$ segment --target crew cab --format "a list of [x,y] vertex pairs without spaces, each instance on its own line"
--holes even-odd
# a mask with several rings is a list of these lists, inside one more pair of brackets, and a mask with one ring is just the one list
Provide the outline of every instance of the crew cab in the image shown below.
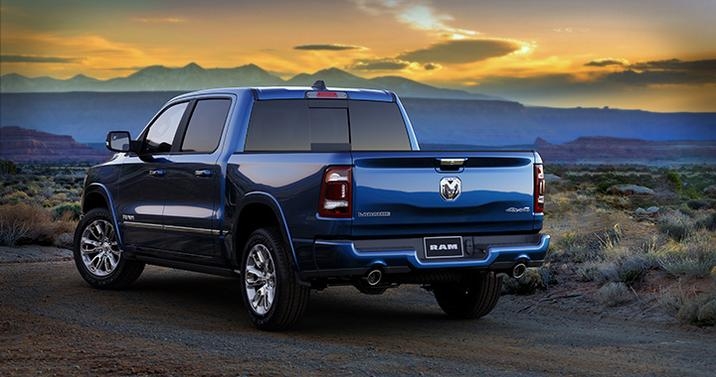
[[109,161],[88,169],[82,199],[82,217],[75,232],[74,257],[79,273],[93,288],[125,288],[140,276],[146,263],[239,278],[244,303],[252,322],[261,330],[287,329],[300,319],[308,304],[310,290],[351,284],[363,293],[378,294],[402,284],[419,284],[434,293],[437,303],[450,317],[477,318],[488,314],[499,300],[502,272],[519,278],[527,267],[541,266],[549,246],[550,235],[543,234],[544,180],[542,160],[533,150],[422,151],[405,109],[394,92],[381,90],[330,88],[320,80],[311,87],[270,87],[210,89],[184,94],[169,100],[135,140],[125,131],[109,132],[105,145],[117,154]]

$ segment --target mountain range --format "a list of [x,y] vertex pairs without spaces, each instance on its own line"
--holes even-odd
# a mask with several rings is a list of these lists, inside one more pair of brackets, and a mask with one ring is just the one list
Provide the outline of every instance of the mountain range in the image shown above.
[[392,90],[404,97],[463,99],[498,99],[497,97],[457,90],[440,88],[424,84],[398,76],[387,76],[365,79],[336,68],[330,68],[318,71],[312,74],[302,73],[286,80],[253,64],[232,68],[204,68],[195,63],[191,63],[183,67],[175,68],[160,66],[152,66],[141,69],[129,76],[104,80],[100,80],[83,75],[78,75],[66,80],[44,77],[30,78],[13,73],[0,76],[0,91],[6,93],[39,92],[78,92],[174,91],[185,91],[216,87],[260,86],[282,85],[309,86],[317,80],[324,80],[329,87],[356,87]]

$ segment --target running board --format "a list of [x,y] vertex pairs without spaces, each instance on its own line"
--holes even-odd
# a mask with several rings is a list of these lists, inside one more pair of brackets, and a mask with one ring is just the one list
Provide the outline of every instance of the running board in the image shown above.
[[152,265],[154,265],[173,268],[190,271],[204,273],[221,276],[232,277],[237,277],[240,275],[231,268],[203,265],[186,262],[165,259],[154,257],[138,254],[134,254],[132,258]]

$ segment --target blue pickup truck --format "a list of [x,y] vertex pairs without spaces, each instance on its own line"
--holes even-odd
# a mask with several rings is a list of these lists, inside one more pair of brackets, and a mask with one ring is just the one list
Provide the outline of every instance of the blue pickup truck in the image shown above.
[[272,87],[211,89],[184,94],[169,100],[135,140],[125,130],[108,133],[106,146],[117,154],[108,162],[89,168],[84,186],[81,217],[74,239],[74,258],[80,274],[92,287],[110,289],[125,288],[140,276],[146,263],[239,278],[248,316],[259,329],[282,330],[296,323],[305,311],[311,290],[336,285],[352,285],[365,294],[378,294],[401,284],[419,284],[433,292],[439,306],[451,317],[478,318],[490,312],[499,300],[502,272],[518,278],[527,268],[542,265],[551,237],[540,233],[543,224],[544,178],[541,157],[534,151],[422,151],[405,110],[395,93],[381,90],[327,88],[320,80],[311,87]]

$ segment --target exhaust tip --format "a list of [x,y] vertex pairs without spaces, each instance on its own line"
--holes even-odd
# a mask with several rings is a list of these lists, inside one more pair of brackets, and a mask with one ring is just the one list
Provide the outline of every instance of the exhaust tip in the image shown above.
[[523,263],[517,263],[513,268],[512,272],[512,276],[517,279],[523,277],[525,273],[527,268],[525,264]]
[[382,272],[378,269],[374,269],[369,272],[366,278],[366,280],[369,286],[375,286],[379,284],[382,278]]

